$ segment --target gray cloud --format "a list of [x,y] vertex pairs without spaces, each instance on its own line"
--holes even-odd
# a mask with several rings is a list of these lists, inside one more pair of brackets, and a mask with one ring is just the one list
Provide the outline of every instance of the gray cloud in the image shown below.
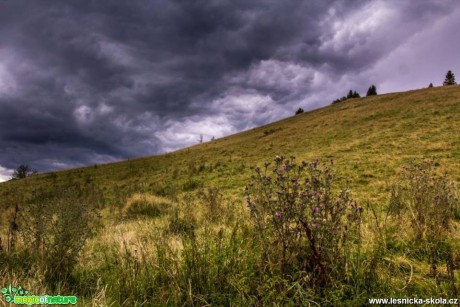
[[379,92],[409,89],[433,82],[437,84],[448,69],[460,71],[456,57],[459,43],[452,39],[460,24],[460,11],[455,0],[441,2],[432,0],[412,2],[390,1],[186,1],[33,1],[0,1],[0,168],[0,177],[23,162],[43,171],[106,162],[164,152],[196,143],[199,135],[219,137],[289,116],[300,106],[307,110],[328,104],[351,88],[364,92],[371,83],[377,84]]

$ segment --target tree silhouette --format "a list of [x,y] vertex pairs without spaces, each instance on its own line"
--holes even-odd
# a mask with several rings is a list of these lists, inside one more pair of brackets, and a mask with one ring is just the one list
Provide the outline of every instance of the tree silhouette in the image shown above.
[[21,164],[14,172],[12,176],[12,179],[22,179],[34,174],[38,172],[33,170],[26,164]]
[[299,107],[299,109],[295,112],[295,116],[296,115],[303,113],[305,111],[303,109]]
[[367,96],[377,95],[377,90],[375,85],[371,85],[368,90],[367,93],[366,97]]
[[346,98],[348,99],[353,98],[360,98],[360,94],[356,91],[350,90]]
[[455,77],[451,70],[449,70],[446,75],[445,80],[443,83],[444,86],[450,85],[454,85],[456,84]]
[[433,86],[433,84],[431,82],[428,87],[428,88],[432,88]]

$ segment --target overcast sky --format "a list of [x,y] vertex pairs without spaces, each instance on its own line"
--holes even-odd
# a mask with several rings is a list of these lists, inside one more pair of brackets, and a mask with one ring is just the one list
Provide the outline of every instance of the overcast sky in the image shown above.
[[353,89],[364,95],[370,85],[375,83],[379,93],[385,93],[427,87],[429,83],[440,86],[448,69],[460,75],[460,2],[456,0],[333,1],[267,0],[181,0],[94,1],[0,0],[0,181],[8,179],[19,164],[27,163],[40,172],[113,161],[168,152],[197,143],[201,133],[205,141],[244,130],[290,116],[300,107],[309,110],[324,106]]

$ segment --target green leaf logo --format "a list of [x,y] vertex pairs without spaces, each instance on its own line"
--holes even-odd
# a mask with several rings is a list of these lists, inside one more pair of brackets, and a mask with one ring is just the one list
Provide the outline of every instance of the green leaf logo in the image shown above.
[[10,284],[6,287],[3,287],[1,290],[2,295],[6,302],[9,303],[13,302],[16,295],[23,296],[29,293],[27,292],[30,292],[20,286],[14,287]]

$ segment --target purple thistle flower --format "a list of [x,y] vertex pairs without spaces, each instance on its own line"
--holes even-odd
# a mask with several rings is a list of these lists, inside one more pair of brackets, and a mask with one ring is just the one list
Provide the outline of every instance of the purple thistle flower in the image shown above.
[[319,208],[316,207],[312,208],[312,212],[315,213],[319,212],[318,211],[318,209]]
[[275,218],[280,219],[281,218],[281,214],[279,213],[275,213]]

